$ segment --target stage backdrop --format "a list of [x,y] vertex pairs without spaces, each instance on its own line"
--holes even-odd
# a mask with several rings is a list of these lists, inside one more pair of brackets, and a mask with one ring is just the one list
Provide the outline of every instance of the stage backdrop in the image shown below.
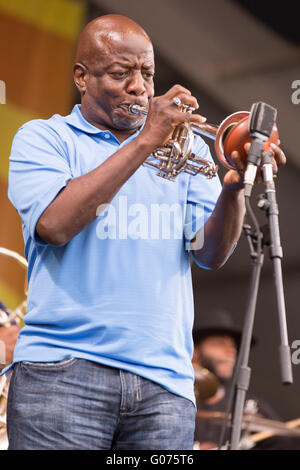
[[[14,251],[24,256],[24,247],[19,216],[7,198],[8,166],[11,143],[14,135],[19,127],[25,122],[37,118],[49,118],[53,113],[68,114],[73,106],[74,98],[74,88],[72,76],[72,68],[76,39],[85,21],[85,7],[81,1],[63,0],[0,0],[0,84],[1,88],[0,101],[0,246]],[[0,255],[0,299],[10,308],[14,309],[24,297],[25,269],[11,258]]]

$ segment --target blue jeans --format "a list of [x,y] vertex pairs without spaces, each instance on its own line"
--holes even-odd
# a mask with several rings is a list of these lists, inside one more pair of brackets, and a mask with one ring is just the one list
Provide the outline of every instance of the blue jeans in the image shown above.
[[59,362],[47,363],[20,362],[15,365],[10,384],[7,408],[7,421],[9,444],[10,450],[71,449],[100,450],[175,449],[189,450],[193,448],[195,417],[195,408],[192,402],[169,392],[157,384],[129,372],[108,367],[84,359],[70,358]]

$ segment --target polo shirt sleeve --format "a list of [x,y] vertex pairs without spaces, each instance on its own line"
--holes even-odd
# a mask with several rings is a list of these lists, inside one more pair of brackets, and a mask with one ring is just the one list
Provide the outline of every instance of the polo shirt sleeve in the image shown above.
[[[198,249],[200,248],[203,241],[204,226],[213,212],[217,201],[222,189],[222,185],[218,176],[208,179],[204,174],[199,174],[194,176],[190,176],[189,182],[184,230],[185,244],[186,250],[190,251],[196,263],[199,265],[199,263],[193,255],[191,241],[198,232]],[[208,145],[201,138],[197,138],[194,148],[194,152],[197,156],[213,162]]]
[[8,197],[18,212],[25,227],[34,241],[39,244],[46,244],[36,233],[36,225],[40,217],[45,210],[51,203],[72,177],[71,171],[68,162],[66,150],[60,137],[47,123],[47,121],[38,120],[31,121],[20,128],[16,134],[13,141],[11,151],[9,169],[9,174]]

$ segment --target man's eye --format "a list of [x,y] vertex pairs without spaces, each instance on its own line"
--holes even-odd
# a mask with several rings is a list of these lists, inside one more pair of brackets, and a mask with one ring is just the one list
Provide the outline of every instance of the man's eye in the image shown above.
[[125,72],[112,72],[112,76],[117,79],[120,79],[126,77],[127,73],[128,72],[123,71]]
[[144,72],[143,74],[146,79],[152,79],[154,77],[154,73],[152,72]]

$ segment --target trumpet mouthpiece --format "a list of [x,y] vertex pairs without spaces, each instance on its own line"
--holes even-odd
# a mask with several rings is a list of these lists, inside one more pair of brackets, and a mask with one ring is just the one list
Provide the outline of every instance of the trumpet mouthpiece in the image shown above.
[[147,112],[145,108],[144,107],[137,104],[131,104],[129,107],[129,111],[133,114],[140,114],[147,115]]

